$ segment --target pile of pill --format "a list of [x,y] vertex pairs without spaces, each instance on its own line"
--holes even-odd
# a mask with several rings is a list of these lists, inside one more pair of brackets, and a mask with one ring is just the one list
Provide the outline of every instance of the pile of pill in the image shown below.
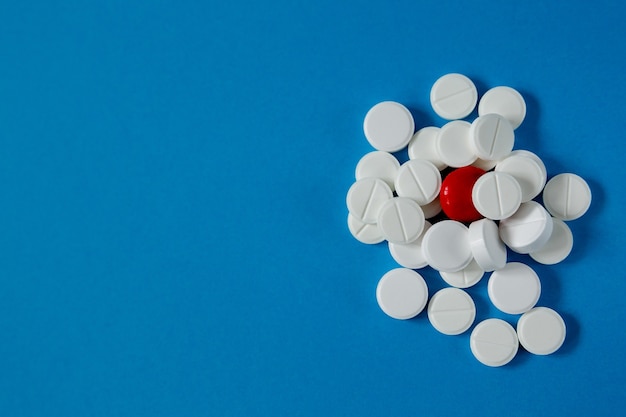
[[[453,73],[442,76],[434,84],[430,93],[431,105],[436,114],[449,121],[441,127],[427,126],[416,131],[411,112],[400,103],[389,101],[378,103],[367,112],[363,126],[366,139],[375,150],[363,156],[356,165],[355,180],[347,192],[348,227],[352,235],[362,243],[377,244],[386,240],[392,257],[401,266],[384,274],[376,289],[376,297],[381,310],[394,319],[406,320],[415,317],[426,308],[429,321],[436,330],[446,335],[458,335],[470,329],[475,322],[476,308],[473,299],[464,289],[476,284],[489,271],[488,297],[496,308],[507,314],[520,315],[515,329],[506,321],[496,318],[487,319],[475,325],[470,336],[470,349],[477,360],[488,366],[497,367],[509,363],[517,353],[519,345],[532,354],[545,355],[558,351],[565,339],[566,328],[562,317],[550,307],[536,307],[541,291],[541,284],[537,273],[524,262],[507,262],[507,250],[529,255],[537,263],[552,265],[566,259],[573,246],[573,235],[566,222],[579,218],[589,209],[592,193],[584,179],[572,173],[559,174],[547,181],[546,167],[537,154],[524,150],[514,150],[515,132],[526,116],[526,104],[521,94],[513,88],[501,86],[490,89],[478,101],[478,93],[473,81],[461,74]],[[416,270],[427,266],[437,270],[448,287],[436,292],[428,301],[428,288],[424,279]],[[401,164],[393,154],[407,147],[409,160]],[[465,120],[478,105],[478,116],[471,123]]]

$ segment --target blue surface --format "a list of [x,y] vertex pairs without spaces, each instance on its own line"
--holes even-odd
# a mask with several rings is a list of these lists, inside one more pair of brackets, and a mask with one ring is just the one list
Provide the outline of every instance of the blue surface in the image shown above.
[[[451,416],[612,415],[626,408],[624,236],[624,179],[626,69],[624,3],[609,1],[581,2],[418,1],[213,2],[166,1],[2,2],[0,8],[0,181],[3,187],[0,226],[0,416]],[[528,102],[528,118],[518,131],[516,147],[534,151],[545,160],[549,176],[570,171],[587,179],[595,196],[589,213],[572,223],[575,250],[563,264],[537,268],[544,290],[539,303],[562,312],[570,332],[563,348],[553,356],[537,357],[522,351],[510,365],[496,370],[483,366],[471,356],[468,333],[453,338],[436,333],[423,313],[410,321],[392,321],[376,305],[375,286],[380,276],[395,265],[384,245],[368,246],[356,242],[347,231],[345,199],[359,157],[371,150],[361,131],[366,110],[381,100],[396,100],[409,106],[419,126],[444,123],[429,109],[429,88],[442,73],[462,72],[476,81],[480,94],[496,84],[519,88]],[[516,317],[499,314],[488,304],[485,279],[470,291],[477,303],[479,319],[497,315],[515,324]],[[433,270],[423,272],[432,293],[444,285]]]

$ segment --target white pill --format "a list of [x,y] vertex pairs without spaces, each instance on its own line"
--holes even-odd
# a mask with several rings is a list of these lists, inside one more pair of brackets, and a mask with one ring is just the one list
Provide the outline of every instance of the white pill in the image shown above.
[[569,255],[573,247],[573,235],[569,227],[561,220],[556,218],[552,218],[553,228],[551,235],[546,244],[540,249],[529,254],[532,259],[542,264],[551,265],[561,262]]
[[485,271],[493,271],[501,268],[505,266],[507,259],[507,252],[504,242],[500,239],[498,226],[493,220],[487,219],[483,219],[472,222],[469,227],[469,239],[472,252],[475,260],[480,268]]
[[439,171],[434,164],[426,160],[420,159],[412,159],[401,165],[395,180],[395,189],[398,196],[410,198],[417,202],[420,206],[425,205],[433,201],[439,194],[442,182],[441,175]]
[[480,116],[492,113],[498,114],[506,118],[514,129],[520,126],[526,115],[526,104],[523,98],[519,92],[511,87],[499,86],[491,89],[486,92],[480,100],[478,107],[478,114]]
[[447,335],[458,335],[470,328],[474,321],[476,313],[476,307],[470,295],[461,289],[455,288],[444,288],[433,295],[428,305],[427,313],[429,320],[434,328],[440,332]]
[[459,271],[453,272],[438,271],[443,280],[450,286],[460,288],[468,288],[478,283],[482,278],[484,274],[484,270],[480,267],[476,261],[472,260],[469,265]]
[[502,366],[510,362],[515,356],[519,347],[519,343],[515,329],[508,323],[500,319],[491,318],[483,321],[476,326],[472,332],[470,338],[470,346],[473,354],[482,364],[493,367],[497,367]]
[[382,242],[384,239],[376,223],[370,224],[362,222],[357,219],[352,215],[348,213],[348,219],[347,221],[349,230],[353,237],[362,243],[367,244],[376,244]]
[[411,269],[401,268],[397,268],[386,273],[380,280],[377,286],[376,293],[377,302],[384,313],[393,318],[403,320],[412,318],[418,315],[425,307],[428,299],[428,289],[426,283],[421,275]]
[[364,178],[372,177],[381,179],[387,183],[393,191],[394,189],[394,182],[400,167],[399,161],[390,153],[382,151],[373,151],[363,156],[357,164],[355,171],[355,177],[357,181]]
[[499,231],[500,237],[509,248],[517,253],[526,254],[540,250],[548,241],[552,233],[553,227],[552,217],[540,204],[534,201],[530,201],[521,204],[519,208],[515,214],[501,221],[499,225]]
[[391,189],[383,180],[369,177],[356,181],[350,188],[347,194],[346,202],[349,211],[356,219],[366,223],[376,223],[378,218],[379,211],[383,204],[393,197]]
[[518,262],[511,262],[506,264],[504,268],[494,271],[491,276],[488,283],[488,295],[494,306],[503,312],[509,314],[520,314],[528,311],[535,306],[541,293],[541,285],[538,277],[534,270],[525,264]]
[[399,197],[394,197],[383,204],[379,212],[377,223],[382,235],[390,242],[402,244],[407,244],[413,242],[419,238],[424,228],[425,220],[423,212],[417,203],[409,198]]
[[546,355],[556,352],[562,345],[566,336],[566,326],[561,316],[555,311],[546,307],[536,307],[523,314],[518,321],[517,328],[518,337],[521,345],[530,353],[538,355]]
[[469,265],[472,259],[472,255],[469,243],[468,234],[468,228],[460,222],[451,220],[443,220],[433,225],[425,234],[422,243],[422,249],[425,257],[431,267],[439,271],[450,272],[454,272],[459,271]]
[[421,235],[414,242],[407,244],[399,244],[391,242],[388,242],[389,250],[393,259],[402,267],[413,269],[419,269],[428,265],[422,251],[422,242],[425,232],[431,227],[431,223],[425,220],[424,225],[424,229]]
[[433,163],[440,171],[446,169],[447,165],[441,161],[437,147],[437,142],[440,129],[439,127],[429,126],[418,130],[413,136],[408,145],[408,155],[410,159],[424,159]]
[[470,138],[476,155],[480,158],[487,160],[500,160],[509,154],[513,148],[515,135],[513,129],[507,119],[497,114],[486,114],[477,118],[472,122],[470,130]]
[[522,193],[522,202],[526,202],[531,200],[537,196],[541,191],[546,183],[547,174],[544,163],[535,155],[527,151],[522,152],[514,151],[509,156],[498,162],[495,168],[495,172],[501,172],[508,173],[516,179],[520,186]]
[[442,162],[451,167],[457,168],[471,165],[477,158],[470,141],[469,132],[471,126],[469,122],[459,120],[455,120],[447,123],[440,129],[437,142],[437,149]]
[[414,133],[414,120],[410,112],[406,107],[399,103],[391,101],[386,101],[377,104],[370,109],[366,115],[363,127],[366,138],[371,145],[377,150],[389,152],[395,152],[400,150],[407,146]]
[[543,192],[543,201],[546,208],[554,217],[567,221],[577,219],[586,213],[591,203],[591,191],[586,181],[576,174],[568,173],[564,173],[554,177],[547,183]]
[[472,190],[472,201],[477,211],[482,215],[493,220],[499,220],[504,219],[514,214],[520,206],[522,196],[520,187],[516,180],[511,175],[500,172],[491,171],[481,176],[475,183]]
[[498,161],[496,160],[486,160],[479,158],[477,158],[475,162],[470,165],[481,169],[485,171],[489,171],[491,170],[497,165]]
[[477,90],[473,82],[467,77],[461,74],[455,73],[450,73],[441,77],[436,81],[431,89],[430,96],[430,100],[434,111],[441,117],[448,120],[462,119],[470,114],[476,106],[478,97]]

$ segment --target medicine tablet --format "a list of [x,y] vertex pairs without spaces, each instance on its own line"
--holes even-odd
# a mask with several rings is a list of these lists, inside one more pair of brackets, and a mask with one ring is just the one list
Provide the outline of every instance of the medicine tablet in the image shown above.
[[480,100],[478,107],[478,114],[481,116],[492,113],[498,114],[506,118],[510,123],[513,129],[515,129],[520,126],[526,115],[526,104],[523,98],[519,92],[511,87],[501,86],[490,89],[486,92]]
[[429,126],[418,130],[413,136],[408,145],[408,155],[410,159],[424,159],[433,163],[440,171],[446,169],[447,165],[441,161],[437,147],[437,143],[440,127]]
[[476,308],[474,302],[469,294],[462,290],[457,288],[444,288],[433,295],[428,305],[427,313],[429,320],[434,328],[445,335],[458,335],[468,330],[474,321],[476,313]]
[[369,177],[372,177],[381,179],[387,183],[393,191],[394,189],[394,181],[397,176],[400,165],[399,161],[390,153],[381,151],[373,151],[363,156],[357,164],[355,172],[355,178],[358,180]]
[[522,202],[526,202],[531,200],[537,196],[541,191],[546,183],[547,175],[545,166],[541,160],[535,155],[527,151],[524,152],[514,151],[506,158],[498,162],[495,168],[495,172],[504,172],[514,177],[519,184],[522,192]]
[[457,272],[449,272],[439,271],[440,275],[445,282],[452,287],[461,288],[468,288],[478,283],[482,278],[484,274],[484,270],[480,267],[476,261],[472,260],[469,265]]
[[414,242],[407,244],[397,244],[392,242],[388,242],[389,250],[393,259],[402,267],[413,269],[419,269],[428,265],[422,251],[422,242],[425,232],[431,227],[431,223],[425,220],[424,225],[424,229],[421,235]]
[[400,150],[407,146],[414,133],[414,120],[410,112],[406,107],[399,103],[391,101],[386,101],[377,104],[370,109],[366,115],[363,127],[366,138],[371,145],[377,150],[389,152],[395,152]]
[[431,88],[430,99],[433,110],[441,117],[448,120],[461,119],[469,115],[474,109],[476,105],[478,96],[476,87],[472,81],[467,77],[461,74],[455,73],[450,73],[439,78]]
[[485,171],[489,171],[491,170],[497,165],[498,161],[496,160],[486,160],[479,158],[477,158],[475,162],[470,165],[481,169]]
[[507,260],[507,252],[504,242],[500,239],[498,225],[493,221],[489,219],[481,219],[470,224],[469,229],[469,238],[471,250],[475,260],[480,268],[485,271],[493,271],[504,267]]
[[584,215],[590,206],[591,200],[591,191],[586,181],[576,174],[568,173],[564,173],[554,177],[547,183],[543,192],[543,201],[547,210],[555,217],[567,221],[576,219]]
[[480,158],[487,160],[499,160],[505,157],[512,151],[514,143],[514,131],[507,119],[497,114],[486,114],[475,119],[471,124],[470,133],[471,142],[474,147],[475,154]]
[[500,319],[491,318],[483,321],[476,326],[472,332],[470,338],[470,346],[473,354],[482,364],[493,367],[497,367],[502,366],[510,362],[515,356],[519,347],[519,343],[515,329],[508,323]]
[[377,224],[383,236],[390,242],[401,244],[406,244],[416,241],[421,234],[423,230],[425,222],[423,211],[416,202],[408,198],[400,197],[394,197],[383,204],[379,212]]
[[355,218],[350,214],[348,214],[348,226],[349,230],[353,237],[362,243],[367,244],[377,244],[385,240],[381,233],[377,225],[378,224],[372,224],[364,223],[360,221]]
[[359,221],[372,224],[377,222],[380,209],[384,203],[393,197],[390,187],[381,179],[369,177],[356,181],[350,188],[347,194],[346,202],[349,212]]
[[561,262],[569,255],[573,247],[573,235],[569,227],[561,220],[556,218],[552,218],[553,228],[551,235],[546,244],[540,249],[529,254],[532,259],[542,264],[551,265]]
[[504,243],[512,250],[518,253],[526,254],[540,250],[548,241],[552,233],[553,227],[553,223],[552,218],[546,210],[538,203],[534,201],[530,201],[521,204],[517,212],[513,215],[501,221],[499,225],[499,234]]
[[440,203],[440,198],[436,197],[432,202],[425,205],[420,206],[422,209],[424,213],[425,218],[428,219],[432,218],[441,213],[442,209],[442,207]]
[[417,202],[420,206],[425,205],[433,201],[439,194],[441,187],[441,174],[434,164],[426,160],[418,159],[412,159],[401,165],[395,180],[395,188],[398,196],[410,198]]
[[403,320],[412,318],[416,316],[423,310],[426,305],[428,297],[428,289],[426,283],[421,275],[411,269],[401,268],[397,268],[386,273],[380,280],[377,286],[376,293],[377,302],[384,313],[393,318]]
[[522,196],[520,187],[516,180],[511,175],[501,172],[492,171],[485,174],[476,181],[472,190],[472,200],[475,207],[479,213],[488,218],[494,220],[500,220],[512,216],[518,209],[521,203]]
[[539,298],[541,291],[541,285],[538,277],[534,270],[525,264],[517,262],[511,262],[506,264],[504,268],[494,271],[491,276],[488,283],[488,295],[494,306],[503,312],[509,314],[520,314],[528,311],[535,306]]
[[466,267],[472,261],[472,255],[469,243],[468,234],[468,228],[460,222],[451,220],[443,220],[433,225],[425,234],[422,243],[422,248],[424,256],[431,267],[439,271],[450,272],[456,272]]
[[549,308],[543,307],[536,307],[522,315],[519,320],[517,326],[517,331],[520,343],[528,352],[538,355],[546,355],[551,354],[558,350],[562,345],[565,339],[566,333],[566,326],[561,316],[555,311]]
[[473,163],[477,157],[470,142],[469,132],[471,125],[467,121],[456,120],[447,123],[440,129],[437,142],[437,149],[442,162],[451,167],[457,168],[467,166]]

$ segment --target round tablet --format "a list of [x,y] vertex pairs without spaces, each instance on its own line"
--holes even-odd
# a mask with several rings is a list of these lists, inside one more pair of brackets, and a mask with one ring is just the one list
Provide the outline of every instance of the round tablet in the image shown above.
[[382,242],[384,239],[376,223],[372,224],[364,223],[360,221],[355,218],[350,214],[348,214],[348,226],[349,230],[353,237],[362,243],[367,244],[376,244]]
[[552,218],[553,228],[551,235],[546,244],[540,249],[529,254],[532,259],[542,264],[551,265],[561,262],[569,255],[573,247],[573,235],[569,227],[561,220],[556,218]]
[[470,222],[482,218],[482,216],[476,209],[472,201],[472,190],[475,183],[485,172],[478,168],[469,166],[456,169],[449,173],[442,182],[440,194],[440,203],[443,211],[450,219],[465,222]]
[[533,154],[535,158],[532,157],[530,152],[519,152],[515,151],[505,158],[497,163],[495,170],[497,172],[503,172],[511,175],[516,179],[522,192],[522,202],[526,202],[531,200],[537,196],[541,191],[546,183],[547,176],[545,166],[541,160]]
[[541,285],[538,277],[534,270],[525,264],[518,262],[510,262],[500,269],[493,272],[488,283],[488,295],[494,306],[503,312],[509,314],[520,314],[529,310],[534,307],[538,300],[541,292]]
[[417,240],[408,244],[399,244],[391,242],[388,242],[388,246],[392,257],[400,266],[412,269],[419,269],[428,265],[422,251],[422,242],[424,234],[431,226],[431,222],[425,221],[424,224],[424,230]]
[[436,197],[432,202],[425,205],[422,205],[421,207],[424,213],[425,218],[428,219],[434,217],[439,214],[442,210],[442,208],[439,197]]
[[393,197],[390,187],[381,179],[369,177],[356,181],[350,188],[347,193],[346,202],[349,212],[358,220],[365,223],[376,223],[378,218],[379,211],[383,204]]
[[457,272],[449,272],[439,271],[440,275],[445,282],[452,287],[461,288],[468,288],[478,283],[482,278],[484,274],[484,270],[479,266],[475,260],[472,260],[469,265]]
[[437,149],[442,162],[451,167],[457,168],[470,165],[475,161],[477,157],[470,142],[469,131],[471,126],[469,122],[459,120],[455,120],[447,123],[440,129],[437,142]]
[[448,167],[443,161],[442,162],[437,149],[437,141],[440,128],[439,127],[429,126],[418,130],[413,136],[408,145],[408,155],[410,159],[424,159],[433,163],[440,171]]
[[402,268],[397,268],[386,273],[380,280],[377,286],[376,293],[377,302],[384,313],[393,318],[398,319],[409,319],[415,317],[423,310],[426,305],[428,297],[428,289],[426,283],[420,274],[410,269]]
[[491,89],[486,92],[480,100],[478,107],[478,112],[479,116],[493,113],[498,114],[506,118],[510,123],[513,129],[515,129],[520,126],[526,115],[526,104],[523,98],[519,92],[512,88],[504,86],[499,86]]
[[487,219],[481,219],[470,224],[469,229],[469,237],[470,245],[475,261],[482,270],[487,271],[493,271],[504,267],[507,260],[507,252],[504,242],[500,239],[498,226],[493,220]]
[[476,313],[476,307],[470,295],[461,289],[455,288],[444,288],[433,295],[428,305],[427,313],[429,320],[434,328],[445,335],[458,335],[468,330],[474,321]]
[[400,150],[407,146],[414,133],[414,120],[410,112],[406,107],[399,103],[391,101],[386,101],[377,104],[370,109],[366,115],[363,127],[366,138],[371,145],[377,150],[389,152],[395,152]]
[[516,180],[511,175],[501,172],[492,171],[485,174],[476,181],[472,190],[472,200],[475,207],[480,214],[492,220],[500,220],[511,216],[517,211],[520,205],[522,196],[520,187]]
[[396,158],[390,153],[382,151],[373,151],[363,156],[356,165],[355,176],[356,180],[371,177],[381,179],[387,183],[393,191],[394,189],[394,182],[400,168],[400,164]]
[[470,345],[472,353],[482,364],[493,367],[497,367],[502,366],[510,362],[515,356],[519,347],[519,343],[515,329],[508,323],[500,319],[491,318],[483,321],[476,326],[472,332],[470,338]]
[[472,81],[467,77],[461,74],[455,73],[450,73],[439,78],[431,88],[430,99],[433,110],[441,117],[448,120],[461,119],[469,115],[474,109],[476,105],[478,96],[476,87]]
[[543,201],[546,208],[554,217],[567,221],[576,219],[585,214],[589,207],[591,202],[591,191],[586,181],[579,176],[571,173],[564,173],[554,177],[547,183],[543,192]]
[[481,169],[485,171],[489,171],[491,170],[497,165],[498,161],[496,160],[486,160],[479,158],[477,158],[475,162],[470,165]]
[[470,130],[470,138],[476,155],[480,158],[487,160],[499,160],[505,157],[512,151],[514,143],[514,131],[507,119],[497,114],[486,114],[477,118],[472,122]]
[[566,326],[561,316],[555,311],[549,308],[543,307],[536,307],[522,315],[519,320],[517,326],[517,331],[520,343],[528,352],[538,355],[546,355],[556,352],[562,345],[566,336]]
[[504,243],[512,250],[518,253],[526,254],[540,250],[548,241],[552,233],[553,227],[553,223],[552,218],[546,210],[538,203],[534,201],[530,201],[521,204],[519,208],[515,214],[501,221],[499,225],[499,234]]
[[407,244],[417,240],[424,228],[425,220],[423,212],[417,203],[409,198],[399,197],[394,197],[383,204],[380,210],[377,223],[382,235],[390,242],[402,244]]
[[434,164],[426,160],[418,159],[412,159],[401,165],[395,180],[395,188],[398,196],[410,198],[417,202],[420,205],[424,205],[433,201],[439,194],[441,187],[441,174]]
[[424,256],[431,267],[439,271],[450,272],[458,271],[466,267],[472,261],[472,253],[469,245],[468,230],[466,226],[459,222],[451,220],[443,220],[433,225],[425,234],[422,243],[422,248]]

